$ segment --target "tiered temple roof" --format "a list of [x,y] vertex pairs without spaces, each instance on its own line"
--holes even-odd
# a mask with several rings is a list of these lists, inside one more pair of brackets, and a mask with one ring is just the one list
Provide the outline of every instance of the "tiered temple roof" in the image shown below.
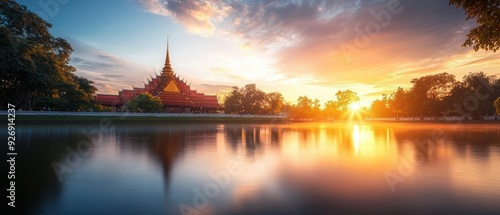
[[141,94],[147,92],[160,99],[165,107],[188,107],[196,109],[217,109],[221,108],[216,95],[206,95],[191,89],[190,85],[176,75],[171,66],[169,52],[169,45],[167,40],[167,49],[165,63],[162,72],[154,77],[150,76],[152,78],[145,83],[143,88],[134,87],[130,90],[125,90],[123,89],[116,95],[97,94],[96,100],[101,104],[107,106],[121,106],[125,104],[136,96]]

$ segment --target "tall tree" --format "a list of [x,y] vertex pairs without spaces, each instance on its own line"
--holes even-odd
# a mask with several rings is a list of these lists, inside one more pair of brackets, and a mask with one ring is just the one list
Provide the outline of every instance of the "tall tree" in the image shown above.
[[407,92],[403,89],[404,88],[398,87],[397,91],[395,92],[391,95],[391,99],[389,101],[389,107],[391,110],[391,112],[395,114],[396,118],[397,119],[405,113],[406,113],[407,109],[408,102],[406,100],[407,96]]
[[[81,92],[85,94],[82,98],[92,97],[92,94],[96,91],[86,86],[81,86],[87,89],[81,89],[79,84],[87,84],[91,85],[91,82],[83,83],[72,73],[76,70],[69,64],[70,56],[73,50],[69,43],[63,39],[52,36],[49,32],[51,25],[26,8],[11,0],[2,0],[0,3],[0,93],[0,103],[2,108],[6,107],[6,103],[11,103],[20,109],[30,110],[37,104],[42,105],[51,105],[56,109],[61,108],[55,106],[58,102],[46,102],[47,99],[52,100],[57,99],[72,92]],[[36,108],[43,108],[40,105]]]
[[457,6],[459,8],[463,8],[467,16],[466,20],[475,19],[477,26],[471,29],[467,36],[466,40],[462,46],[472,46],[477,52],[479,49],[490,50],[494,52],[500,48],[500,0],[450,0],[450,4]]
[[309,118],[313,117],[312,112],[313,114],[313,108],[314,104],[313,101],[306,96],[300,96],[297,100],[297,104],[293,106],[293,107],[290,113],[289,112],[289,117],[296,118]]
[[470,73],[464,76],[461,82],[455,84],[446,101],[446,104],[450,110],[460,110],[461,114],[465,113],[477,119],[479,119],[481,115],[492,115],[495,111],[492,105],[494,101],[500,94],[500,90],[496,84],[499,81],[495,75],[488,75],[483,72],[477,72],[475,73]]
[[327,118],[337,118],[340,116],[340,112],[338,108],[337,102],[331,100],[325,103],[325,107],[323,110],[324,116]]
[[264,113],[266,108],[267,102],[266,94],[261,90],[257,88],[255,84],[248,84],[244,86],[246,87],[240,88],[240,92],[242,96],[241,101],[243,109],[243,112],[247,114],[262,114]]
[[268,93],[267,96],[269,104],[269,108],[268,106],[269,111],[267,111],[271,114],[277,114],[281,112],[283,107],[284,101],[284,99],[281,93],[277,92],[271,92],[273,93]]
[[354,92],[350,90],[345,90],[347,91],[338,91],[335,95],[337,99],[337,106],[339,110],[339,111],[344,112],[348,111],[351,104],[356,103],[354,102],[359,102],[360,99],[358,95]]
[[318,99],[314,99],[313,103],[312,104],[312,109],[311,114],[316,117],[320,117],[321,113],[321,107],[320,100]]
[[451,90],[456,82],[454,75],[446,73],[442,73],[438,74],[425,76],[418,78],[413,79],[411,82],[413,86],[408,93],[407,97],[407,101],[409,101],[408,112],[409,110],[410,115],[417,116],[435,116],[440,113],[444,112],[446,108],[441,101],[442,101],[444,97],[448,96]]
[[267,94],[261,90],[257,88],[255,84],[246,84],[243,88],[233,87],[233,90],[225,98],[224,103],[224,107],[225,113],[234,114],[234,113],[255,114],[276,114],[281,112],[283,107],[284,100],[281,93],[275,92]]
[[240,92],[238,87],[235,86],[228,96],[226,96],[224,102],[224,109],[225,113],[234,114],[243,112],[242,111],[242,96]]
[[372,102],[374,103],[371,104],[370,111],[371,115],[375,117],[387,117],[391,116],[391,111],[389,107],[389,99],[387,95],[383,94],[382,97],[383,95],[382,99],[378,99]]

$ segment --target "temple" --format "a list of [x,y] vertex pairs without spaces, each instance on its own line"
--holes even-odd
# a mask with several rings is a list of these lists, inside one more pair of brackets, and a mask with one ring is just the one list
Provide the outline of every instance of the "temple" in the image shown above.
[[104,106],[111,107],[113,111],[124,111],[127,102],[135,98],[136,96],[146,92],[160,99],[163,105],[163,112],[170,113],[214,113],[220,111],[221,107],[217,99],[217,95],[206,95],[191,89],[190,84],[187,84],[176,75],[173,70],[170,61],[168,39],[165,63],[162,71],[160,75],[156,75],[145,83],[143,88],[134,87],[130,90],[123,90],[119,91],[118,95],[100,94],[96,94],[96,101]]

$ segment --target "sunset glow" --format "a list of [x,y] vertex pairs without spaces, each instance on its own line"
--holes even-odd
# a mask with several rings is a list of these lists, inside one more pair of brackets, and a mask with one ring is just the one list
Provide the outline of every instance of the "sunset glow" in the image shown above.
[[500,66],[500,0],[477,1],[471,0],[109,0],[102,1],[49,0],[0,0],[0,112],[5,117],[3,137],[7,180],[4,187],[8,209],[2,214],[190,214],[208,215],[317,214],[500,214]]
[[350,110],[354,112],[358,112],[362,107],[362,104],[359,102],[355,102],[354,104],[353,102],[350,106]]
[[[250,1],[236,1],[229,3],[222,1],[196,1],[150,0],[116,1],[72,1],[58,7],[58,13],[52,16],[45,15],[53,26],[51,32],[69,41],[74,49],[71,62],[77,69],[77,74],[95,81],[100,93],[116,93],[120,90],[142,85],[148,78],[161,70],[165,51],[166,36],[170,35],[172,65],[176,73],[187,80],[199,91],[209,94],[218,94],[221,99],[235,85],[241,87],[249,83],[256,83],[259,88],[267,92],[282,92],[286,102],[296,103],[297,96],[306,95],[323,103],[333,98],[336,91],[349,89],[357,92],[362,101],[368,102],[385,94],[393,93],[399,86],[408,88],[412,79],[420,76],[445,72],[452,73],[459,79],[470,72],[482,71],[495,75],[500,69],[500,53],[481,51],[475,52],[471,47],[461,47],[467,33],[474,25],[474,21],[466,21],[463,11],[449,5],[447,1],[400,1],[390,19],[381,21],[377,14],[382,14],[388,11],[387,1],[379,1],[372,3],[361,1],[318,1],[312,4],[306,4],[299,1],[284,1],[279,4],[254,3]],[[20,4],[26,4],[30,9],[43,15],[43,9],[36,1],[20,0]],[[373,33],[366,32],[366,26],[372,26]]]

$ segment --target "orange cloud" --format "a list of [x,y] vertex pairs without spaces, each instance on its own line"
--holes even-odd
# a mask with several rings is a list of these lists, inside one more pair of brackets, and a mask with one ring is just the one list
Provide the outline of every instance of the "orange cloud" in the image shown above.
[[222,20],[225,15],[227,9],[221,1],[212,1],[208,0],[198,1],[187,0],[183,1],[167,0],[168,1],[154,0],[137,0],[147,11],[156,14],[166,16],[170,16],[183,25],[190,32],[205,35],[210,35],[214,33],[215,27],[213,23]]
[[[329,1],[325,0],[305,1],[252,1],[248,0],[236,1],[185,0],[181,1],[167,0],[163,3],[159,0],[138,0],[146,10],[153,13],[170,16],[186,27],[188,31],[205,35],[220,31],[238,40],[238,44],[245,48],[272,54],[274,58],[272,66],[279,76],[279,83],[288,86],[293,85],[329,87],[334,85],[337,89],[346,86],[360,89],[359,94],[372,96],[378,92],[388,92],[391,87],[394,91],[397,86],[408,86],[411,79],[420,76],[440,72],[460,73],[457,77],[467,69],[472,71],[479,65],[489,63],[498,66],[498,55],[474,53],[468,48],[461,47],[467,32],[474,23],[466,20],[463,12],[449,5],[447,0],[397,1],[351,1],[345,0]],[[245,77],[248,71],[241,71],[241,75],[231,74],[232,76]]]

